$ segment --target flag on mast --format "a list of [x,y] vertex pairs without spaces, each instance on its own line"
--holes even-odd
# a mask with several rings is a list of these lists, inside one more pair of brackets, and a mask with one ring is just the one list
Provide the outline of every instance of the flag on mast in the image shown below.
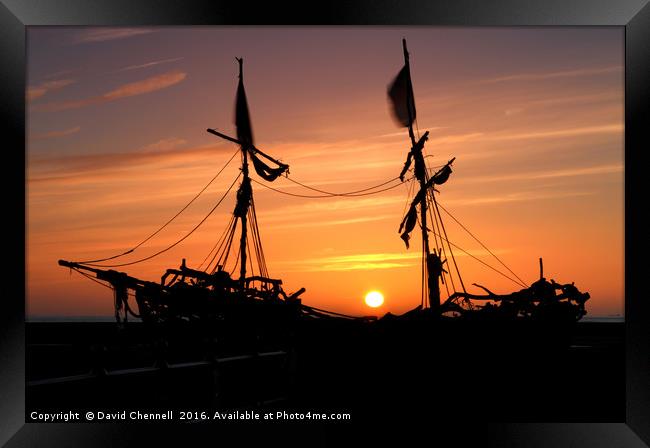
[[411,126],[416,117],[416,112],[412,86],[410,76],[410,71],[408,66],[405,64],[396,77],[389,86],[388,91],[388,95],[392,103],[392,111],[395,118],[401,126],[407,127]]
[[252,146],[254,143],[252,129],[247,102],[246,94],[243,82],[243,59],[237,58],[240,67],[239,80],[236,97],[235,117],[235,121],[237,132],[237,137],[239,141]]

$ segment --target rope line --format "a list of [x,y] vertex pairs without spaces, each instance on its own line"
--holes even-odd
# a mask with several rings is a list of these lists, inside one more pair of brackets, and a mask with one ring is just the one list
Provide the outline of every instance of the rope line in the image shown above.
[[[210,251],[203,260],[197,269],[201,270],[203,266],[211,255],[214,253],[215,258],[219,251],[218,248],[220,249],[223,243],[223,241],[227,236],[227,234],[233,223],[236,216],[232,215],[230,220],[224,231]],[[207,271],[214,260],[214,256],[210,261],[206,267],[205,271]]]
[[[428,193],[427,198],[430,205],[428,211],[430,216],[433,224],[435,222],[435,227],[438,233],[440,233],[440,227],[438,221],[438,216],[431,211],[433,207],[432,206],[431,201]],[[434,231],[434,238],[436,249],[440,250],[444,258],[447,259],[446,249],[443,243],[442,239],[440,239],[440,244],[438,247],[438,239]],[[451,269],[450,268],[447,274],[451,283],[453,291],[456,292],[456,288]],[[449,286],[449,282],[444,282],[445,288],[448,296],[450,296]],[[441,274],[444,280],[445,274],[444,269]]]
[[476,241],[496,259],[503,266],[520,281],[522,286],[527,287],[529,286],[514,272],[498,257],[488,248],[475,236],[461,223],[448,211],[441,205],[438,204],[439,207],[459,225]]
[[108,284],[101,281],[82,271],[76,268],[70,268],[70,269],[99,284],[107,288],[112,290],[114,288]]
[[[440,235],[438,235],[440,238],[445,240],[449,244],[455,247],[459,250],[477,261],[496,272],[506,278],[510,280],[519,286],[521,286],[517,280],[515,280],[497,269],[481,260],[475,256],[465,250],[456,244],[451,242],[444,238]],[[436,232],[431,231],[434,233]]]
[[307,189],[321,193],[330,196],[347,196],[354,195],[376,189],[384,186],[400,178],[396,177],[384,182],[377,185],[359,190],[349,192],[339,193],[335,193],[322,190],[306,185],[291,178],[287,176],[286,178],[290,181]]
[[239,151],[238,149],[220,170],[205,186],[201,191],[196,195],[178,212],[170,219],[158,229],[132,248],[120,254],[113,256],[101,259],[81,261],[77,262],[80,264],[98,263],[118,258],[133,252],[160,232],[179,216],[210,186],[232,161]]
[[139,263],[145,261],[149,260],[171,249],[186,239],[200,227],[216,209],[222,202],[231,190],[234,185],[241,175],[241,172],[235,179],[223,196],[220,199],[217,203],[203,219],[187,234],[177,241],[171,245],[147,257],[141,259],[126,263],[115,264],[111,265],[107,265],[87,263],[83,263],[84,265],[98,267],[116,267],[127,266]]
[[302,304],[303,309],[319,311],[320,312],[335,315],[352,319],[363,319],[363,317],[349,315],[318,308],[315,307]]
[[431,192],[430,195],[432,201],[435,207],[438,216],[440,221],[440,225],[443,231],[446,240],[449,246],[451,257],[459,279],[460,284],[464,293],[466,290],[463,280],[456,262],[454,254],[449,241],[448,240],[446,229],[443,221],[440,215],[438,208],[437,202],[433,192]]
[[[356,194],[352,193],[341,194],[313,195],[305,195],[287,192],[270,186],[270,185],[263,183],[251,178],[251,181],[255,182],[255,183],[273,191],[290,196],[304,198],[326,198],[339,196],[352,197],[357,197],[366,196],[383,192],[396,188],[404,183],[401,182],[386,188],[370,192]],[[409,183],[412,179],[407,180]]]

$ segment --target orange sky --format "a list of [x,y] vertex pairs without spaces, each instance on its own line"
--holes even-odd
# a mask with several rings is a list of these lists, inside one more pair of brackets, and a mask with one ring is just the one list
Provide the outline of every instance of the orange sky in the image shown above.
[[[526,281],[533,282],[538,276],[538,257],[543,257],[546,276],[560,282],[572,282],[592,296],[587,307],[590,317],[623,313],[623,266],[623,31],[617,28],[217,28],[28,28],[27,279],[29,316],[112,315],[112,292],[57,265],[57,259],[77,260],[109,256],[132,247],[172,216],[204,186],[238,148],[204,132],[209,127],[234,135],[233,113],[238,55],[245,58],[245,82],[257,146],[290,165],[291,178],[333,192],[357,190],[398,176],[409,147],[407,134],[391,120],[385,89],[402,65],[401,37],[408,38],[420,132],[431,131],[426,150],[432,166],[456,157],[452,178],[439,188],[438,201]],[[304,304],[351,314],[400,313],[420,304],[420,251],[416,229],[411,250],[406,250],[397,232],[408,196],[407,185],[376,195],[354,198],[301,199],[275,193],[253,184],[258,218],[270,275],[282,279],[287,293],[305,287]],[[192,268],[203,260],[226,225],[234,204],[234,190],[206,224],[179,246],[145,264],[124,268],[129,274],[154,281],[185,257]],[[200,199],[172,225],[125,261],[149,255],[184,236],[207,212],[239,173],[233,162]],[[464,254],[455,253],[466,285],[479,283],[504,294],[520,288]],[[445,220],[449,240],[496,267],[497,263],[450,218]],[[368,309],[362,299],[369,290],[383,291],[387,302],[377,310]],[[313,194],[280,177],[272,186],[287,192]]]

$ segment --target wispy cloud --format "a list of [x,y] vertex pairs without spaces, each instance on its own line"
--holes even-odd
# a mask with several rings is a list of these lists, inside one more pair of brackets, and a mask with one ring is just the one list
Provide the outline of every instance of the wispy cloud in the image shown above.
[[186,144],[187,142],[186,140],[174,137],[163,139],[158,141],[144,146],[138,149],[139,152],[152,152],[169,151],[173,149],[177,148]]
[[43,77],[43,79],[50,79],[59,77],[65,75],[71,74],[72,72],[72,70],[68,69],[64,70],[60,70],[49,74]]
[[510,108],[505,110],[504,113],[506,116],[510,116],[519,114],[525,111],[525,109],[520,107],[513,107],[515,108]]
[[370,209],[379,210],[381,207],[390,206],[394,204],[403,204],[405,200],[404,196],[391,195],[386,196],[364,197],[357,197],[313,202],[308,202],[296,205],[291,205],[280,207],[270,211],[258,212],[260,219],[264,219],[265,222],[283,222],[295,220],[295,216],[300,216],[304,217],[312,214],[321,217],[325,214],[340,213],[353,211],[357,217],[363,210]]
[[286,263],[297,267],[298,270],[310,272],[317,271],[342,271],[365,270],[388,269],[407,267],[419,262],[415,260],[422,256],[420,253],[413,252],[411,253],[386,253],[360,254],[332,257],[313,258],[302,260],[295,262]]
[[395,215],[387,215],[382,215],[369,216],[345,219],[331,220],[320,220],[313,222],[296,222],[293,218],[291,223],[283,224],[271,224],[268,228],[279,229],[293,229],[295,228],[300,229],[308,227],[326,227],[342,225],[347,225],[370,222],[379,221],[387,219],[394,219]]
[[[408,137],[408,131],[405,129],[403,130],[389,133],[378,135],[377,138],[384,138],[391,137],[404,136]],[[428,131],[433,132],[439,130],[444,129],[447,127],[438,126],[434,126],[428,127],[423,126],[419,127],[422,133],[423,133],[428,130]]]
[[414,252],[410,253],[374,253],[358,254],[317,258],[306,260],[304,262],[317,263],[346,263],[369,262],[387,261],[415,259],[419,259],[422,255],[419,253]]
[[433,144],[437,145],[444,144],[451,144],[462,143],[468,141],[479,139],[485,135],[484,133],[480,132],[471,132],[471,133],[451,135],[443,136],[429,140],[429,145]]
[[136,65],[132,65],[121,68],[114,72],[120,72],[133,70],[147,68],[158,65],[163,64],[174,62],[184,59],[183,57],[178,57],[176,58],[172,58],[154,61]]
[[66,136],[74,134],[81,130],[80,126],[75,127],[63,130],[46,132],[47,133],[42,133],[34,135],[33,138],[35,140],[54,138]]
[[[115,171],[123,167],[132,167],[151,163],[155,163],[197,160],[203,156],[211,156],[222,151],[224,146],[217,144],[204,145],[180,150],[172,142],[170,147],[157,150],[144,150],[129,152],[121,152],[97,154],[87,154],[41,158],[33,158],[30,162],[30,171],[29,182],[62,181],[66,179],[74,179],[78,182],[85,182],[95,180],[104,177],[110,178],[115,175]],[[155,147],[160,141],[142,148]]]
[[75,80],[69,79],[63,79],[59,80],[47,81],[33,86],[29,86],[27,90],[27,99],[31,101],[43,96],[49,92],[53,91],[58,90],[75,82]]
[[573,104],[590,103],[604,101],[617,101],[622,105],[624,100],[622,91],[605,91],[607,92],[592,93],[580,95],[568,95],[557,97],[545,98],[531,101],[526,105],[533,106],[543,106],[567,104]]
[[[452,144],[471,141],[476,142],[492,142],[541,139],[580,137],[588,135],[609,134],[618,134],[622,136],[624,131],[624,123],[615,123],[606,125],[590,126],[584,126],[571,128],[533,132],[501,133],[487,133],[477,132],[443,137],[429,141],[438,145],[446,143]],[[520,151],[520,148],[504,148],[493,150],[487,152],[482,149],[479,151],[468,151],[462,155],[463,159],[476,158],[482,158],[499,154],[505,154]]]
[[[301,260],[293,261],[276,262],[280,265],[287,265],[296,266],[297,270],[310,272],[317,271],[343,271],[362,270],[385,269],[400,268],[414,266],[420,263],[421,253],[416,251],[409,252],[389,253],[370,253],[339,256],[310,258]],[[457,257],[470,256],[486,256],[490,254],[482,248],[477,250],[467,250],[466,253],[461,252],[453,254]],[[491,253],[499,254],[508,253],[507,249],[494,249]]]
[[177,71],[170,72],[155,76],[139,81],[122,85],[113,90],[101,95],[83,99],[77,100],[39,104],[33,108],[34,111],[49,112],[66,110],[78,108],[110,102],[119,99],[145,94],[167,88],[179,83],[185,79],[187,75],[186,73]]
[[156,76],[140,81],[123,85],[114,90],[102,95],[109,101],[139,95],[167,88],[180,82],[186,78],[186,73],[175,71]]
[[366,270],[389,269],[408,267],[413,265],[416,263],[382,262],[376,262],[374,263],[362,263],[334,265],[326,265],[304,269],[307,271],[342,271],[361,270],[368,271]]
[[532,73],[516,74],[482,80],[480,83],[494,83],[514,81],[537,81],[550,79],[574,77],[592,76],[617,72],[622,72],[624,66],[616,65],[618,66],[613,66],[597,68],[569,70],[564,71],[541,73]]
[[537,200],[589,196],[594,194],[594,192],[580,191],[570,192],[569,190],[564,192],[543,193],[527,192],[517,192],[494,196],[488,196],[459,199],[450,199],[445,202],[446,205],[453,205],[457,206],[468,205],[485,205],[502,203],[519,202],[533,201]]
[[492,182],[516,180],[534,180],[555,178],[564,177],[571,177],[595,175],[618,173],[622,173],[624,168],[622,164],[610,164],[581,168],[573,168],[535,172],[528,172],[496,176],[479,176],[463,180],[463,183],[475,183]]
[[145,28],[101,28],[97,29],[92,29],[84,31],[75,36],[73,43],[77,44],[81,43],[100,42],[122,39],[154,32],[154,30]]
[[509,134],[477,135],[481,140],[498,141],[506,141],[526,139],[552,138],[559,137],[572,137],[593,134],[622,133],[624,129],[623,123],[595,126],[591,126],[554,130],[535,132],[528,132]]

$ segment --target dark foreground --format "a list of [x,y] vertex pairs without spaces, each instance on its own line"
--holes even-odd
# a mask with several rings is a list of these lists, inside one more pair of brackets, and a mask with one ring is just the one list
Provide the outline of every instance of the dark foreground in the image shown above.
[[537,329],[519,325],[443,322],[435,328],[418,329],[411,325],[378,327],[374,324],[332,323],[325,321],[304,322],[291,335],[251,337],[244,331],[225,337],[203,329],[184,327],[165,330],[164,336],[134,322],[119,330],[115,323],[27,323],[26,390],[27,422],[32,411],[138,410],[148,412],[156,410],[196,411],[231,410],[330,412],[349,413],[353,421],[409,421],[417,418],[480,421],[625,421],[624,323],[579,322],[569,340],[555,337],[561,329]]

